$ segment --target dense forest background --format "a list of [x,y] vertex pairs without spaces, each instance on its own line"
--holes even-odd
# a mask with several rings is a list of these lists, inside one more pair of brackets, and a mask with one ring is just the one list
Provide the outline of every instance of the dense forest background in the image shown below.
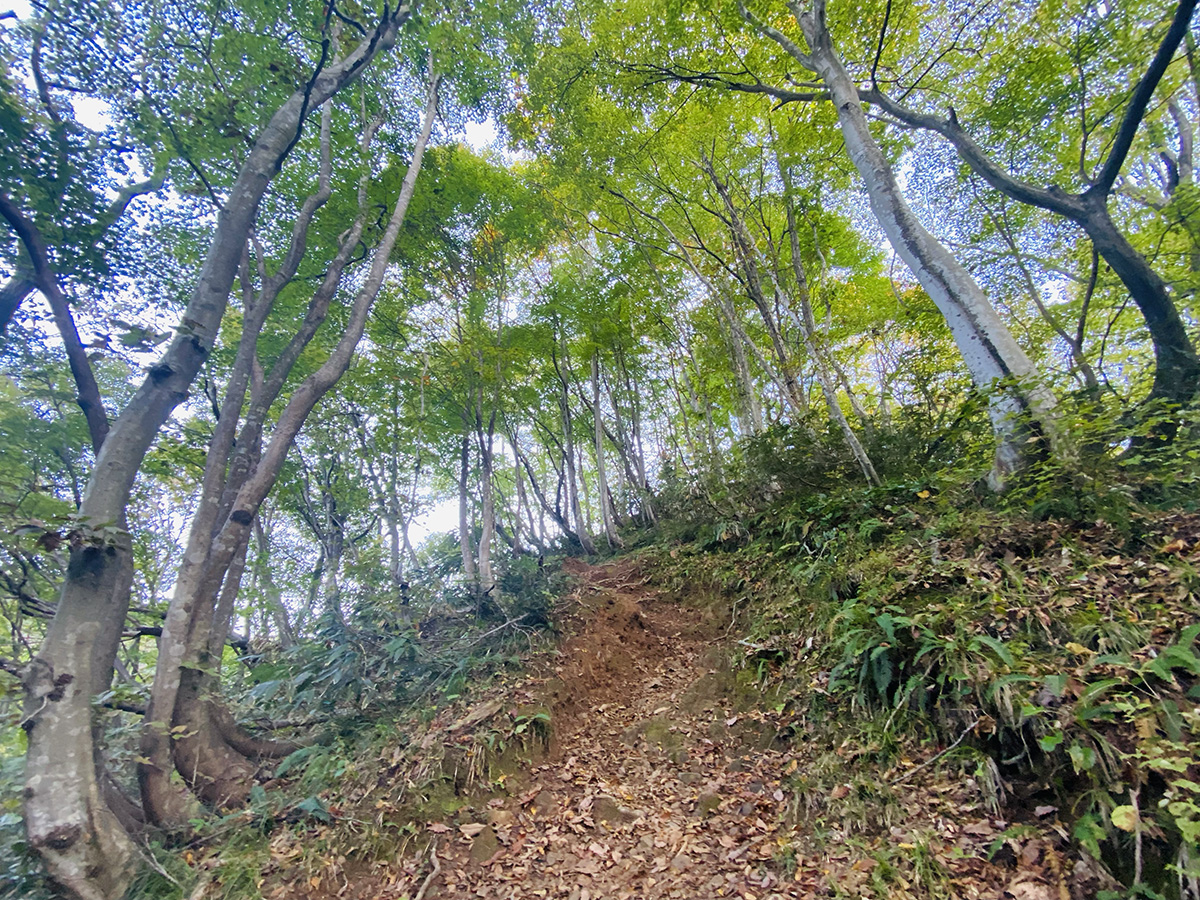
[[[361,753],[378,755],[555,640],[562,558],[633,554],[665,591],[726,598],[740,643],[734,662],[784,710],[856,735],[883,768],[928,743],[971,772],[995,805],[1055,810],[1064,852],[1104,867],[1110,896],[1200,897],[1197,608],[1200,201],[1195,154],[1200,97],[1195,1],[808,4],[676,2],[388,5],[171,0],[69,4],[40,0],[0,16],[0,360],[0,713],[0,892],[93,898],[190,894],[197,839],[215,848],[233,832],[336,824],[328,794]],[[549,722],[548,712],[512,713],[510,741]],[[787,790],[841,801],[811,782]],[[241,897],[235,877],[202,882]],[[947,888],[933,876],[915,882],[930,897]]]

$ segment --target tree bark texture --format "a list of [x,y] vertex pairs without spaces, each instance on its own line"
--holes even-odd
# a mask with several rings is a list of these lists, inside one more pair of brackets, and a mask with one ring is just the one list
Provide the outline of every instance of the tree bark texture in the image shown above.
[[[215,689],[215,680],[204,677],[212,662],[210,636],[221,624],[215,621],[216,607],[227,581],[235,591],[242,572],[236,562],[244,552],[259,508],[276,481],[295,438],[313,408],[346,371],[363,332],[371,306],[380,289],[415,186],[436,110],[438,77],[432,79],[421,130],[392,215],[371,260],[370,268],[352,303],[344,333],[322,365],[299,384],[282,409],[265,451],[257,454],[265,413],[279,391],[272,385],[246,420],[252,437],[239,436],[239,448],[251,448],[247,455],[235,456],[223,488],[207,495],[221,497],[212,529],[194,527],[164,628],[152,699],[143,736],[144,762],[139,769],[147,812],[178,828],[177,810],[162,801],[170,796],[167,780],[172,762],[198,796],[222,806],[243,802],[255,769],[235,745],[217,729],[212,715],[198,716],[197,709]],[[347,237],[307,317],[321,322],[340,281]],[[283,385],[292,363],[280,374],[280,360],[265,381]],[[176,732],[189,736],[185,740],[171,742]],[[360,210],[365,188],[360,184]],[[304,242],[292,240],[293,250]],[[238,765],[235,753],[246,763]],[[297,358],[303,345],[289,359]]]
[[1025,416],[1047,437],[1054,440],[1054,398],[1040,382],[1038,372],[965,267],[924,227],[906,202],[889,162],[871,133],[858,91],[834,48],[825,21],[823,0],[815,0],[813,12],[801,13],[797,3],[792,3],[810,51],[805,53],[777,30],[758,22],[756,26],[786,49],[797,61],[817,74],[829,89],[849,156],[863,179],[872,210],[897,254],[902,258],[942,313],[975,384],[989,395],[989,410],[996,438],[995,462],[989,479],[995,489],[1002,487],[1008,476],[1024,466],[1031,449],[1026,431],[1017,420]]

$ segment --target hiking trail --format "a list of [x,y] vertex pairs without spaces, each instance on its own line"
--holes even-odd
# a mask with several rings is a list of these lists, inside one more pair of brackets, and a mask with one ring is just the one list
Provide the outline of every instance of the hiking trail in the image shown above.
[[[365,866],[339,855],[316,876],[289,867],[305,838],[281,834],[272,845],[280,864],[265,895],[272,900],[449,900],[453,898],[579,900],[778,900],[827,896],[886,896],[895,900],[932,895],[974,899],[1058,900],[1096,896],[1089,869],[1069,866],[1050,841],[1006,838],[1007,822],[983,800],[974,779],[932,766],[941,751],[929,748],[925,763],[902,756],[903,776],[866,766],[866,781],[849,782],[849,764],[862,755],[826,733],[820,748],[804,735],[812,723],[773,709],[749,670],[734,670],[731,610],[719,602],[689,604],[665,595],[628,559],[596,566],[570,558],[565,567],[575,585],[555,610],[564,638],[556,651],[536,657],[518,680],[484,692],[465,715],[447,710],[418,744],[427,751],[447,747],[448,777],[459,799],[442,813],[430,804],[396,855]],[[467,757],[457,750],[508,712],[539,706],[551,710],[552,733],[542,754],[518,759],[489,800],[482,780],[462,777]],[[392,762],[362,796],[365,801],[419,780]],[[914,859],[927,883],[919,888],[888,862],[891,853]],[[841,780],[829,785],[830,772],[841,772]]]
[[580,629],[563,644],[561,661],[546,681],[554,699],[555,736],[550,757],[532,771],[529,788],[514,799],[490,801],[487,828],[451,841],[442,849],[440,878],[431,883],[425,899],[457,897],[505,898],[536,897],[594,900],[601,898],[802,897],[810,894],[777,864],[777,828],[788,801],[778,782],[789,761],[783,753],[763,746],[775,734],[770,724],[738,711],[720,689],[723,680],[714,644],[721,632],[711,616],[661,598],[627,562],[594,567],[572,560]]

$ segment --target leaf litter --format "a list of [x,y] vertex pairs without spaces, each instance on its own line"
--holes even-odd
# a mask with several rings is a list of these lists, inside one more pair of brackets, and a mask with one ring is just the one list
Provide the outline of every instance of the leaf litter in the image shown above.
[[[341,856],[328,861],[322,877],[288,867],[298,843],[327,836],[331,826],[315,827],[311,836],[285,832],[272,843],[276,864],[262,885],[265,898],[429,900],[456,898],[596,900],[654,900],[698,898],[765,900],[827,896],[1062,899],[1089,896],[1087,884],[1069,883],[1064,869],[1065,834],[1056,838],[1053,828],[1021,831],[989,811],[975,784],[931,768],[905,785],[895,822],[848,822],[814,833],[791,780],[812,764],[811,749],[788,730],[788,716],[757,708],[713,685],[731,644],[725,622],[659,594],[627,559],[597,566],[569,560],[579,586],[557,618],[566,636],[555,655],[534,665],[513,695],[544,698],[553,710],[554,731],[548,754],[488,799],[486,792],[454,813],[411,823],[411,839],[396,855],[358,866]],[[434,722],[420,747],[468,739],[462,733],[496,715],[506,704],[495,696],[462,715]],[[829,807],[852,800],[856,787],[847,780],[820,799]],[[1037,816],[1052,817],[1054,808],[1039,808]]]

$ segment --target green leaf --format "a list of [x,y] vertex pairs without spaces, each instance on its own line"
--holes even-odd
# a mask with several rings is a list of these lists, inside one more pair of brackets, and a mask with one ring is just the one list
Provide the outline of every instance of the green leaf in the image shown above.
[[1052,752],[1064,741],[1064,735],[1061,733],[1056,733],[1043,736],[1038,739],[1038,743],[1042,750],[1048,753]]
[[1132,833],[1137,829],[1139,821],[1139,816],[1137,811],[1132,805],[1122,805],[1113,808],[1110,814],[1110,819],[1114,827],[1127,832]]

